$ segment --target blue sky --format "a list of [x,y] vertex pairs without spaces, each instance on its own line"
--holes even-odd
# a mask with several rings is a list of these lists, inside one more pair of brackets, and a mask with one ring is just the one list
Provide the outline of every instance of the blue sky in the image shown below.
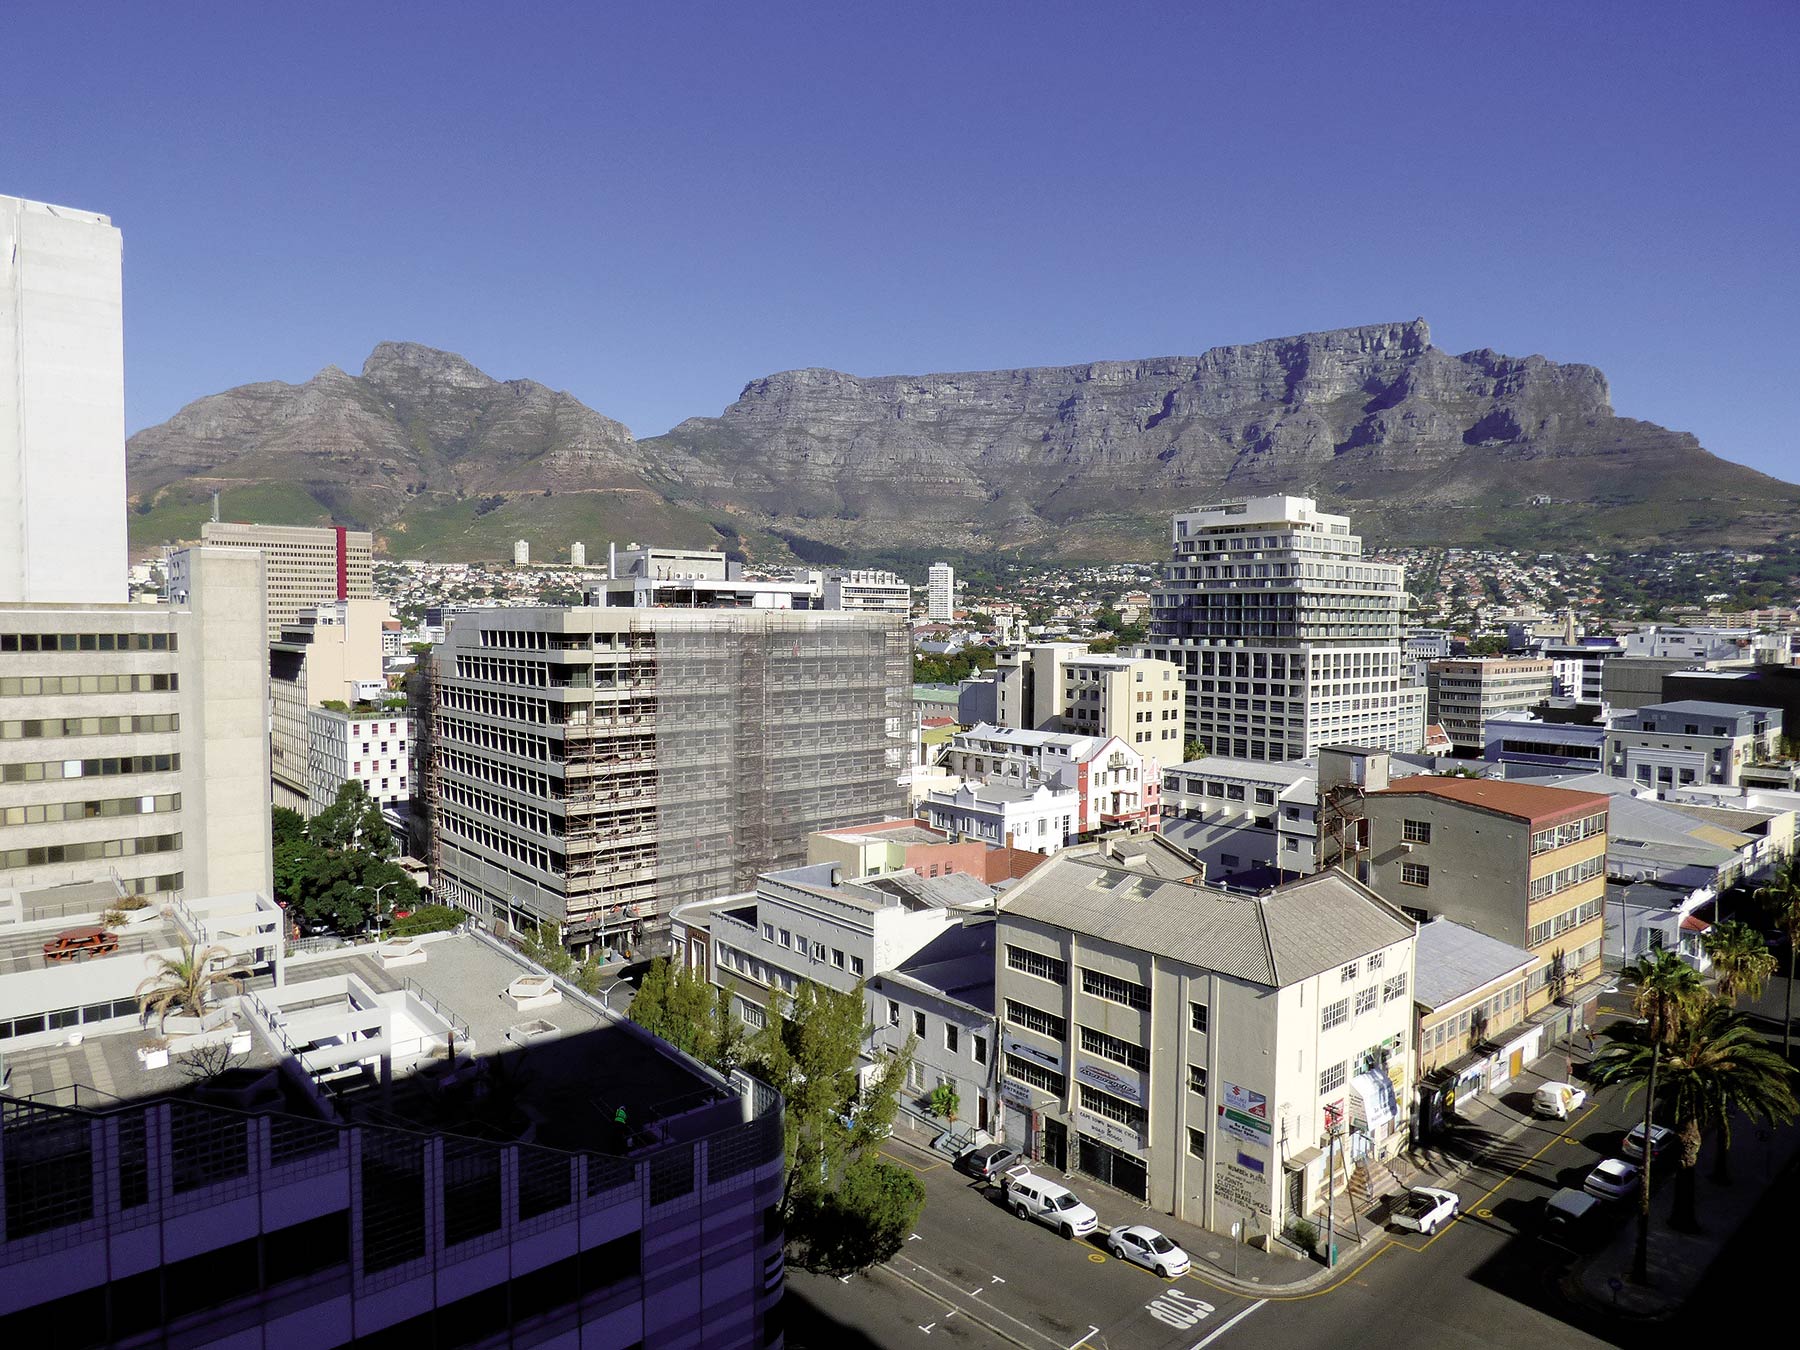
[[10,124],[0,139],[0,191],[108,212],[126,233],[128,422],[135,431],[199,396],[254,379],[302,380],[331,362],[355,370],[377,340],[408,339],[459,351],[491,373],[564,387],[644,436],[725,407],[750,378],[801,365],[882,374],[1195,353],[1217,344],[1424,315],[1438,345],[1589,362],[1607,371],[1618,411],[1693,432],[1715,453],[1799,480],[1800,88],[1793,65],[1800,9],[1791,3],[1293,4],[536,4],[78,5],[31,0],[9,6],[0,60]]

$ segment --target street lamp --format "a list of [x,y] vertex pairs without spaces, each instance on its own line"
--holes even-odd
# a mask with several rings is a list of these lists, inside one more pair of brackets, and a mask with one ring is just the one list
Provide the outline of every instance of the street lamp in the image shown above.
[[378,927],[373,921],[379,918],[379,907],[380,895],[386,889],[395,885],[399,884],[400,878],[396,878],[380,884],[373,888],[374,896],[370,911],[371,927]]
[[621,978],[601,992],[600,999],[603,1009],[610,1013],[609,999],[612,992],[622,985],[629,982]]

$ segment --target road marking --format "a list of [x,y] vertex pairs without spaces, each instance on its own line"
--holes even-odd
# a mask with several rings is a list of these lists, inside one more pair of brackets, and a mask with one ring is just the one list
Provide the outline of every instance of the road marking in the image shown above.
[[1491,1219],[1495,1217],[1493,1211],[1487,1208],[1480,1208],[1475,1211],[1476,1216],[1483,1219]]
[[908,1241],[917,1241],[922,1240],[920,1235],[914,1232],[909,1235]]
[[842,1277],[838,1277],[841,1284],[848,1284],[852,1278],[851,1274]]
[[1106,1262],[1107,1258],[1103,1253],[1094,1252],[1088,1254],[1089,1261],[1097,1264]]
[[1067,1350],[1080,1350],[1080,1347],[1087,1345],[1088,1339],[1099,1331],[1099,1327],[1091,1325],[1086,1334],[1079,1340],[1067,1348]]
[[996,1275],[991,1277],[990,1284],[996,1283],[1001,1284],[1006,1283],[1005,1279]]
[[1211,1315],[1215,1310],[1213,1305],[1177,1289],[1170,1289],[1168,1293],[1160,1296],[1144,1306],[1145,1310],[1158,1320],[1170,1326],[1183,1330],[1193,1327]]
[[1260,1299],[1242,1310],[1192,1346],[1189,1350],[1202,1350],[1242,1320],[1266,1304],[1269,1299]]
[[[983,1314],[1002,1318],[1023,1333],[1038,1341],[1054,1348],[1057,1344],[1037,1329],[997,1307],[983,1302],[981,1306]],[[960,1294],[960,1286],[948,1278],[904,1255],[897,1255],[892,1261],[903,1262],[921,1275]],[[896,1268],[891,1263],[882,1268],[923,1294],[951,1309],[956,1306],[943,1294],[935,1292]],[[973,1319],[988,1326],[998,1334],[1010,1337],[1011,1333],[994,1326],[979,1314]]]
[[929,1336],[936,1324],[935,1322],[931,1324],[917,1324],[920,1330]]

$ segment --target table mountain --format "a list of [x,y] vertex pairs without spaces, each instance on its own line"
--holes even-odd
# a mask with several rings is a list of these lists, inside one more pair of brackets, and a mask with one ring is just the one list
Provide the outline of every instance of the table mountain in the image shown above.
[[1432,346],[1427,325],[1420,319],[1216,348],[1201,355],[1051,368],[867,378],[814,368],[756,379],[720,417],[690,419],[662,436],[634,442],[623,426],[533,381],[494,381],[458,357],[411,344],[382,343],[356,378],[330,367],[305,385],[257,384],[201,400],[131,440],[130,463],[145,535],[181,501],[220,481],[249,498],[278,484],[304,493],[297,507],[382,528],[394,552],[499,557],[505,531],[601,541],[602,516],[617,519],[611,535],[698,544],[739,534],[861,553],[1010,548],[1051,557],[1159,556],[1172,510],[1210,498],[1276,491],[1314,494],[1376,540],[1564,547],[1765,537],[1788,526],[1800,489],[1710,455],[1689,435],[1614,415],[1604,375],[1592,367],[1476,351],[1453,356]]

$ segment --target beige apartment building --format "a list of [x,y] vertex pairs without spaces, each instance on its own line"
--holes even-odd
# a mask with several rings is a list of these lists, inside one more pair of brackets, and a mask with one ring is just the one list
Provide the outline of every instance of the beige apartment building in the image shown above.
[[309,712],[333,701],[349,705],[380,697],[384,690],[384,632],[392,610],[387,600],[345,600],[305,607],[295,620],[284,625],[279,639],[269,645],[271,709],[271,762],[274,804],[310,814],[308,801],[315,793],[309,782]]
[[1526,1017],[1551,1009],[1550,1039],[1591,1022],[1601,970],[1609,796],[1518,782],[1418,775],[1362,797],[1360,805],[1367,827],[1366,842],[1357,863],[1359,874],[1375,891],[1422,923],[1445,917],[1525,951],[1541,961],[1526,977]]
[[306,607],[339,600],[368,600],[372,598],[372,533],[336,527],[282,526],[213,521],[203,524],[202,539],[206,544],[224,548],[258,549],[265,555],[268,578],[267,613],[267,641],[280,642],[284,626],[297,620]]
[[1157,658],[1091,653],[1084,642],[1036,644],[1002,656],[994,673],[996,722],[1005,727],[1103,737],[1117,737],[1138,754],[1164,765],[1183,760],[1184,679],[1179,665]]
[[1484,722],[1501,713],[1528,710],[1551,696],[1555,663],[1549,660],[1502,658],[1456,658],[1432,661],[1427,666],[1428,721],[1440,725],[1456,749],[1481,753],[1485,747]]
[[[182,553],[183,588],[166,604],[29,604],[0,607],[0,781],[5,784],[0,834],[0,904],[46,888],[102,882],[152,899],[272,890],[266,721],[267,664],[263,630],[263,564],[260,556],[204,547]],[[33,904],[53,910],[53,896]]]

